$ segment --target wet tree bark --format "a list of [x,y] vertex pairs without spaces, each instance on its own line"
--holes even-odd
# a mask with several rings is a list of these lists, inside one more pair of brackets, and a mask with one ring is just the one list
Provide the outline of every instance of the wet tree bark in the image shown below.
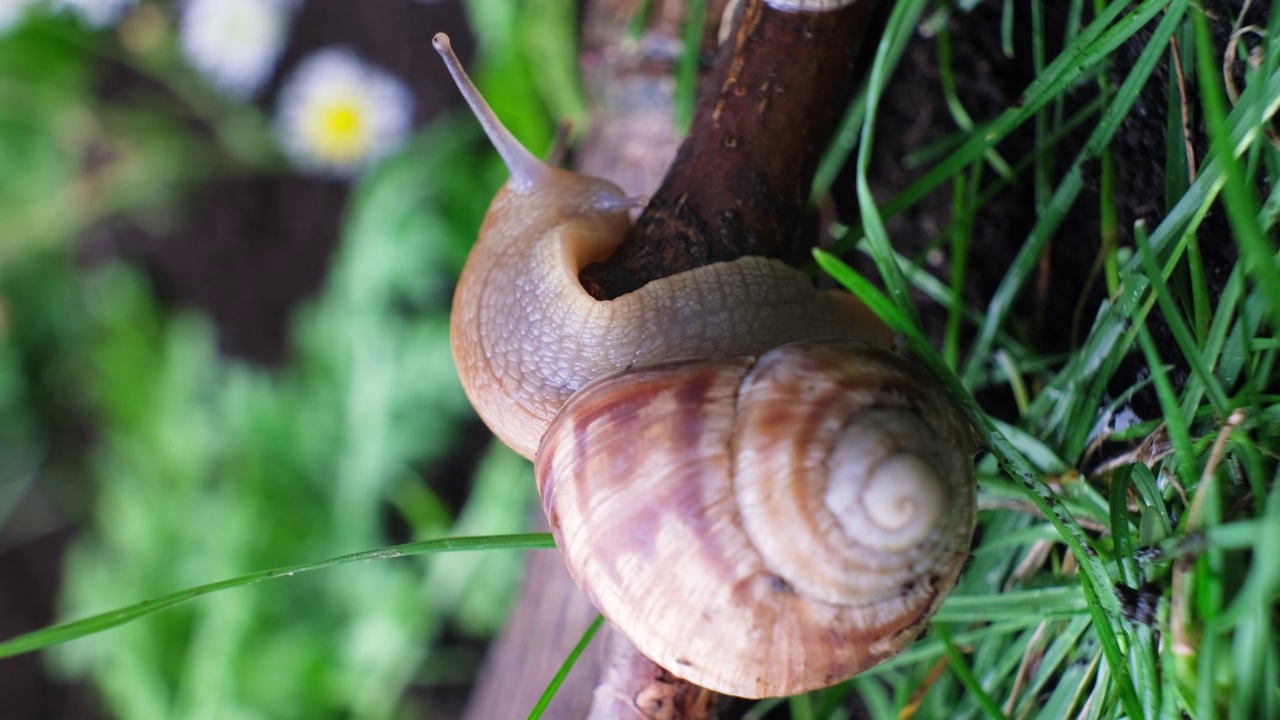
[[796,13],[778,11],[757,0],[742,3],[702,90],[689,137],[682,144],[669,173],[616,254],[583,270],[583,285],[598,298],[609,299],[632,291],[649,281],[712,263],[758,254],[796,263],[811,246],[817,233],[804,221],[814,172],[861,78],[859,67],[883,24],[887,5],[879,0],[862,0],[837,11]]

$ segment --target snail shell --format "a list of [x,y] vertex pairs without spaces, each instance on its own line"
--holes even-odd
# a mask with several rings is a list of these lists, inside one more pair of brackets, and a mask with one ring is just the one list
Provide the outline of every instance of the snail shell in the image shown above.
[[600,610],[642,653],[680,677],[722,693],[748,697],[787,695],[833,684],[893,655],[914,638],[954,584],[967,557],[975,509],[971,430],[956,408],[917,370],[889,351],[854,341],[813,341],[789,344],[755,357],[667,362],[597,380],[578,392],[553,422],[539,448],[535,466],[543,505],[572,575]]

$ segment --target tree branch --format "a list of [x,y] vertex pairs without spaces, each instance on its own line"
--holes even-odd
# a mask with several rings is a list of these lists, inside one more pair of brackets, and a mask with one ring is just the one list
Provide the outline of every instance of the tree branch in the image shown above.
[[704,86],[690,135],[683,143],[667,177],[634,226],[629,237],[610,259],[586,267],[580,277],[590,293],[600,299],[610,299],[632,291],[652,280],[716,262],[757,254],[798,263],[817,235],[804,220],[815,169],[860,81],[863,52],[883,27],[885,3],[880,0],[862,0],[835,12],[790,13],[774,10],[759,0],[746,0],[741,7],[730,38],[720,48],[711,77]]

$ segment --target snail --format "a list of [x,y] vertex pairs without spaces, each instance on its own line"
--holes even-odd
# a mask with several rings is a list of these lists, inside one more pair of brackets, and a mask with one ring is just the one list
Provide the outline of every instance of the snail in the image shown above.
[[807,277],[779,260],[751,257],[708,266],[650,283],[637,291],[610,301],[596,301],[582,288],[577,275],[586,264],[608,257],[625,237],[630,224],[628,209],[643,203],[607,181],[548,166],[531,154],[504,128],[467,77],[442,33],[432,41],[511,175],[492,202],[455,290],[451,320],[451,346],[466,394],[480,416],[502,441],[531,460],[547,425],[571,394],[591,380],[614,370],[673,358],[757,353],[791,340],[828,335],[888,344],[891,335],[876,317],[845,292],[816,291]]
[[888,349],[892,336],[873,314],[845,292],[817,291],[805,275],[777,260],[749,257],[682,272],[610,301],[592,299],[577,280],[583,265],[607,257],[628,233],[630,209],[643,203],[611,183],[545,165],[510,136],[469,80],[442,33],[432,42],[509,170],[510,179],[493,200],[454,293],[451,346],[467,396],[496,436],[533,461],[543,506],[572,576],[596,606],[640,651],[675,675],[716,691],[746,697],[786,695],[832,684],[882,661],[914,638],[954,584],[966,558],[974,521],[973,437],[963,417],[931,380]]

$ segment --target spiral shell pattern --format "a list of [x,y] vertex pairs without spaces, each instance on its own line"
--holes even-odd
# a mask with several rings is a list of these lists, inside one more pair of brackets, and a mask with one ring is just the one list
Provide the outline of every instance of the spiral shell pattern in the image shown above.
[[574,396],[543,437],[535,467],[544,508],[573,577],[605,616],[643,653],[678,676],[722,693],[748,697],[787,695],[833,684],[890,657],[915,637],[955,582],[967,557],[975,507],[971,431],[959,411],[910,365],[889,351],[854,341],[809,341],[782,346],[760,356],[669,362],[596,380]]

